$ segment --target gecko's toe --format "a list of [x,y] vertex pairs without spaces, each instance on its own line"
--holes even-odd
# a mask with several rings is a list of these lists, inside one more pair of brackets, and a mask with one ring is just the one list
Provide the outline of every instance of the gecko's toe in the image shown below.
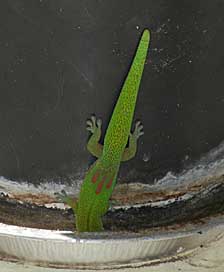
[[94,134],[99,128],[101,131],[102,121],[101,119],[97,119],[94,114],[93,116],[92,114],[91,118],[86,121],[86,125],[87,125],[86,129],[92,133]]
[[91,120],[87,120],[86,123],[87,127],[86,128],[87,130],[93,133],[94,128],[93,125],[92,121]]
[[91,119],[94,127],[96,124],[96,116],[94,115],[93,116],[92,114]]
[[86,123],[88,126],[92,126],[92,121],[88,119],[86,122]]
[[144,135],[144,131],[140,131],[138,134],[138,138],[143,135]]
[[102,124],[102,120],[101,119],[97,119],[97,124],[98,128],[101,128]]
[[135,125],[135,127],[136,127],[140,126],[141,122],[142,121],[137,121]]
[[143,125],[139,125],[138,128],[139,131],[143,129]]
[[137,121],[135,125],[135,128],[134,133],[133,133],[136,138],[137,139],[144,134],[142,122],[141,124],[141,121]]
[[55,197],[59,200],[64,202],[64,200],[67,196],[66,192],[63,190],[59,193],[59,192],[54,193]]

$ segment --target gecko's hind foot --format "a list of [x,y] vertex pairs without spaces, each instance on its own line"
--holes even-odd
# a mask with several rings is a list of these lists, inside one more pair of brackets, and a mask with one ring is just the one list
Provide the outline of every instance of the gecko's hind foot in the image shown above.
[[135,125],[135,130],[134,128],[133,136],[137,139],[144,134],[143,127],[142,123],[139,121],[137,121]]
[[58,192],[54,193],[55,197],[59,200],[63,202],[66,202],[66,200],[68,197],[67,193],[63,190],[62,189],[60,193]]
[[90,119],[87,120],[86,125],[87,123],[87,127],[86,129],[90,131],[93,134],[97,132],[99,129],[101,132],[102,121],[101,119],[97,119],[93,114]]
[[71,197],[69,196],[68,195],[64,190],[61,190],[60,194],[59,192],[55,193],[54,194],[58,200],[59,200],[64,203],[65,203],[71,207],[71,208],[75,209],[77,206],[77,201]]

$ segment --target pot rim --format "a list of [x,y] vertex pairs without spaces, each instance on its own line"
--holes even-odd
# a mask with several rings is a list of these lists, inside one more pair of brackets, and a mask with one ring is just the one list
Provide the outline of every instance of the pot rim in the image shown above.
[[161,262],[187,255],[199,247],[208,243],[220,237],[224,230],[224,214],[218,217],[208,218],[204,223],[194,224],[189,224],[184,228],[179,228],[169,231],[161,230],[147,231],[144,233],[114,232],[93,233],[85,233],[79,234],[69,231],[47,230],[21,227],[10,225],[0,223],[0,258],[8,260],[16,260],[28,262],[42,266],[47,266],[84,269],[100,269],[128,267],[136,267],[153,264],[156,262]]

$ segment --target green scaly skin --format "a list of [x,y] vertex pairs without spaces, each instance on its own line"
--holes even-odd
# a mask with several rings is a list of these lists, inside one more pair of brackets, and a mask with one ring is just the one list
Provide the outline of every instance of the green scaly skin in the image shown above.
[[[87,130],[91,131],[92,135],[88,141],[87,148],[94,156],[98,158],[95,163],[91,166],[86,175],[83,183],[81,189],[78,202],[76,202],[65,193],[59,194],[59,197],[70,206],[71,206],[76,216],[76,229],[80,232],[95,232],[103,230],[101,218],[107,211],[109,206],[109,200],[115,186],[118,172],[121,161],[127,161],[135,156],[137,148],[137,140],[143,133],[143,127],[140,122],[136,123],[134,133],[130,133],[136,102],[138,92],[146,58],[150,39],[150,32],[146,29],[143,33],[137,49],[137,51],[115,107],[108,127],[106,133],[104,141],[104,146],[100,145],[99,142],[101,135],[101,120],[97,119],[93,116],[87,122]],[[129,145],[126,149],[126,147],[129,138]]]

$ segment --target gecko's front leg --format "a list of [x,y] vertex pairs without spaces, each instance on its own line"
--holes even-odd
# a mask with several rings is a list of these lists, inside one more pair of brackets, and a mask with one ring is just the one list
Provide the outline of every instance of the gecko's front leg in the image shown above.
[[129,140],[129,147],[126,148],[122,156],[122,161],[127,161],[134,157],[136,153],[137,149],[137,142],[138,138],[144,134],[143,130],[143,126],[140,121],[137,121],[135,125],[135,128],[133,133],[130,133]]
[[87,120],[87,130],[91,132],[92,134],[87,144],[87,148],[90,153],[94,156],[98,158],[102,155],[102,152],[103,148],[101,144],[99,142],[101,135],[101,129],[102,123],[101,119],[96,119],[95,115],[91,116],[91,119]]

